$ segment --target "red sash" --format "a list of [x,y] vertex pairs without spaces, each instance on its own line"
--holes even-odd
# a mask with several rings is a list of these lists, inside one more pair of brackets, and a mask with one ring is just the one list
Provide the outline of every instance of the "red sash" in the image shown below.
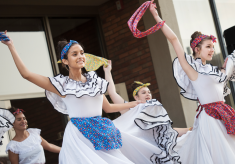
[[[226,128],[228,134],[234,134],[235,136],[235,112],[233,108],[226,104],[225,105],[223,101],[220,101],[212,103],[202,105],[200,104],[197,109],[199,112],[196,117],[197,119],[203,108],[207,114],[212,117],[216,119],[222,120]],[[200,112],[199,110],[200,108]]]

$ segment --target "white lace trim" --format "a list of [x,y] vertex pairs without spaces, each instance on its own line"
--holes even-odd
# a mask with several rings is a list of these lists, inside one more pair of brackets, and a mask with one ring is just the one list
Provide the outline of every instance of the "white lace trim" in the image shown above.
[[[78,98],[83,97],[81,96],[88,95],[93,97],[99,94],[103,94],[107,91],[108,83],[107,81],[97,76],[97,74],[93,71],[90,72],[85,74],[87,80],[88,81],[84,83],[76,81],[71,79],[67,76],[64,76],[60,74],[54,77],[49,78],[51,82],[58,91],[62,96],[69,95],[74,95]],[[67,108],[61,97],[56,94],[46,90],[46,95],[50,102],[51,102],[55,109],[64,114],[68,114],[67,109]]]
[[[178,58],[174,58],[176,59],[173,62],[173,71],[174,77],[177,83],[181,89],[180,94],[186,98],[190,99],[191,100],[197,100],[197,96],[192,84],[187,75],[182,68],[179,62]],[[193,57],[186,54],[185,53],[185,57],[189,65],[195,70],[199,73],[205,75],[209,75],[213,76],[218,83],[224,82],[226,80],[227,76],[227,75],[223,73],[219,70],[217,66],[213,66],[210,64],[203,65],[200,58],[194,59],[193,58]]]
[[34,148],[35,150],[35,145],[40,145],[42,141],[40,136],[41,130],[39,129],[34,128],[30,128],[26,130],[29,132],[29,136],[24,141],[20,142],[19,142],[12,140],[9,142],[6,148],[6,153],[8,153],[8,149],[9,150],[14,153],[16,154],[20,154],[27,153],[33,150]]

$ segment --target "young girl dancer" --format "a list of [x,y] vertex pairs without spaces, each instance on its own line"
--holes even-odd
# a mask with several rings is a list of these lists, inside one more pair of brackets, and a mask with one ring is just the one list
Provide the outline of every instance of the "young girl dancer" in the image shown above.
[[13,124],[13,128],[14,128],[16,134],[14,138],[9,142],[6,148],[6,152],[8,152],[10,161],[11,161],[11,164],[42,164],[46,163],[45,160],[44,150],[43,149],[50,151],[50,152],[59,153],[61,148],[55,145],[49,143],[44,139],[40,136],[40,134],[41,130],[39,129],[31,128],[27,129],[28,126],[26,118],[23,112],[24,111],[13,107],[9,109],[13,114],[15,116],[15,120]]
[[[185,97],[192,100],[199,100],[200,104],[201,104],[196,116],[192,132],[187,135],[183,145],[178,152],[181,158],[183,164],[233,164],[235,160],[235,114],[234,109],[224,103],[223,90],[226,96],[227,88],[224,91],[224,86],[228,80],[234,79],[234,76],[231,76],[231,68],[233,71],[233,67],[227,68],[225,72],[226,61],[224,64],[222,70],[218,70],[218,68],[206,63],[206,61],[211,61],[214,53],[214,44],[216,37],[204,35],[198,32],[194,33],[190,42],[194,58],[184,53],[183,49],[177,37],[171,29],[165,24],[161,29],[164,34],[173,46],[178,57],[174,60],[173,65],[174,76],[178,84],[181,88],[181,94]],[[158,13],[153,4],[150,5],[150,10],[156,21],[158,22],[162,21],[158,14]],[[233,56],[229,56],[230,60],[231,60]]]
[[69,70],[69,76],[58,75],[54,77],[49,78],[30,72],[23,63],[14,47],[12,40],[8,41],[1,41],[8,46],[10,50],[16,65],[23,78],[24,78],[37,85],[45,89],[47,97],[53,105],[55,109],[64,114],[68,114],[71,119],[68,123],[64,135],[63,142],[59,157],[60,164],[73,164],[82,163],[91,164],[95,163],[104,164],[128,164],[132,163],[118,150],[122,145],[121,135],[118,129],[113,124],[111,120],[101,117],[102,112],[102,108],[107,112],[115,112],[134,107],[140,103],[136,101],[124,104],[109,104],[105,96],[103,94],[107,91],[108,82],[105,80],[97,76],[95,72],[83,73],[82,69],[85,65],[86,59],[83,49],[78,42],[70,40],[70,42],[64,41],[58,42],[59,54],[63,63]]
[[[122,115],[113,121],[115,125],[120,131],[122,135],[123,141],[123,146],[121,149],[122,153],[126,156],[136,164],[150,164],[154,163],[161,164],[165,163],[172,164],[176,164],[180,163],[179,155],[175,152],[174,148],[176,144],[176,141],[178,134],[171,126],[172,122],[169,117],[166,111],[163,107],[161,103],[154,99],[153,99],[150,91],[148,87],[151,84],[143,84],[140,82],[136,82],[132,84],[133,96],[135,100],[140,100],[147,103],[143,104],[140,104],[135,107],[130,109],[126,109],[125,112],[121,111]],[[114,103],[121,104],[125,103],[123,98],[117,94],[115,88],[111,73],[111,61],[109,61],[108,67],[104,67],[105,74],[105,78],[109,83],[108,92],[110,97]],[[185,134],[189,129],[187,128],[178,128],[181,134]]]

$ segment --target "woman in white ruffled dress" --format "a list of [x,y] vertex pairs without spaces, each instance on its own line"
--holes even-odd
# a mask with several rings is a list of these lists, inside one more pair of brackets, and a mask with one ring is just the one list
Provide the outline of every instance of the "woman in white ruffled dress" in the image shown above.
[[50,151],[50,152],[59,153],[61,148],[55,145],[49,143],[44,139],[40,136],[41,131],[40,129],[32,128],[27,129],[28,125],[28,123],[25,116],[23,112],[23,110],[14,108],[15,107],[11,107],[8,111],[12,112],[15,117],[15,119],[12,123],[14,129],[16,134],[14,138],[9,142],[6,148],[6,153],[8,153],[11,164],[42,164],[46,163],[45,157],[43,148],[44,149]]
[[[123,141],[123,147],[119,150],[121,150],[123,154],[136,164],[161,164],[165,163],[170,164],[176,164],[180,163],[180,159],[178,153],[174,149],[178,135],[177,130],[180,136],[188,132],[190,128],[176,128],[177,132],[171,127],[172,123],[166,111],[160,102],[155,99],[153,99],[150,91],[148,87],[150,84],[145,84],[138,82],[132,83],[133,96],[135,100],[140,100],[146,102],[145,104],[140,104],[136,107],[120,111],[121,116],[114,120],[113,121],[115,125],[120,131],[122,135]],[[110,97],[114,104],[121,104],[125,103],[123,98],[118,94],[117,94],[111,73],[111,61],[109,61],[108,67],[104,67],[105,79],[109,82],[108,91]]]
[[[233,164],[235,161],[235,113],[234,109],[224,103],[224,96],[230,93],[226,85],[228,80],[234,80],[234,75],[232,74],[234,70],[233,62],[235,54],[229,56],[228,60],[224,64],[221,71],[216,67],[206,63],[206,61],[211,61],[214,53],[214,43],[217,39],[213,36],[204,35],[198,32],[194,33],[190,42],[194,57],[185,54],[183,49],[177,37],[171,29],[165,24],[160,28],[166,37],[173,46],[178,57],[173,61],[173,72],[176,80],[181,89],[182,96],[191,100],[199,100],[200,104],[195,120],[192,132],[187,134],[180,139],[179,142],[180,147],[177,148],[181,159],[182,164]],[[150,10],[156,21],[161,22],[162,20],[159,16],[157,11],[152,4]]]
[[68,123],[65,130],[62,147],[59,156],[59,164],[95,164],[93,163],[101,164],[132,164],[132,162],[123,155],[119,149],[122,145],[122,141],[120,132],[113,124],[111,120],[101,117],[102,107],[106,113],[115,112],[134,107],[140,103],[136,101],[124,104],[109,104],[104,94],[107,90],[108,82],[100,77],[94,72],[83,73],[82,70],[86,62],[86,58],[83,49],[78,42],[70,40],[70,42],[64,41],[60,41],[58,44],[59,53],[62,62],[69,71],[69,76],[58,75],[50,78],[30,72],[22,62],[15,48],[11,39],[8,41],[1,41],[7,45],[10,50],[16,65],[22,77],[31,82],[46,90],[46,95],[56,110],[64,114],[68,114],[71,120]]

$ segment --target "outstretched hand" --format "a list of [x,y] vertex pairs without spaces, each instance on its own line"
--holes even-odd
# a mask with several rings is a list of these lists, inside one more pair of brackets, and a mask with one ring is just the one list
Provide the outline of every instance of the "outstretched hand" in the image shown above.
[[112,64],[111,60],[108,60],[108,66],[107,67],[103,66],[103,70],[106,72],[107,71],[111,72],[112,68]]
[[156,9],[157,7],[156,8],[156,3],[152,3],[155,1],[153,0],[151,0],[151,3],[149,9],[153,16],[158,16],[158,13]]
[[131,101],[134,103],[134,107],[140,104],[142,104],[146,103],[146,101],[138,100],[134,101]]
[[137,104],[147,103],[145,102],[147,101],[140,100],[135,101],[137,102]]
[[7,41],[1,41],[2,43],[8,46],[11,45],[13,45],[13,41],[12,40],[7,34],[7,29],[5,32],[6,36],[11,40]]

